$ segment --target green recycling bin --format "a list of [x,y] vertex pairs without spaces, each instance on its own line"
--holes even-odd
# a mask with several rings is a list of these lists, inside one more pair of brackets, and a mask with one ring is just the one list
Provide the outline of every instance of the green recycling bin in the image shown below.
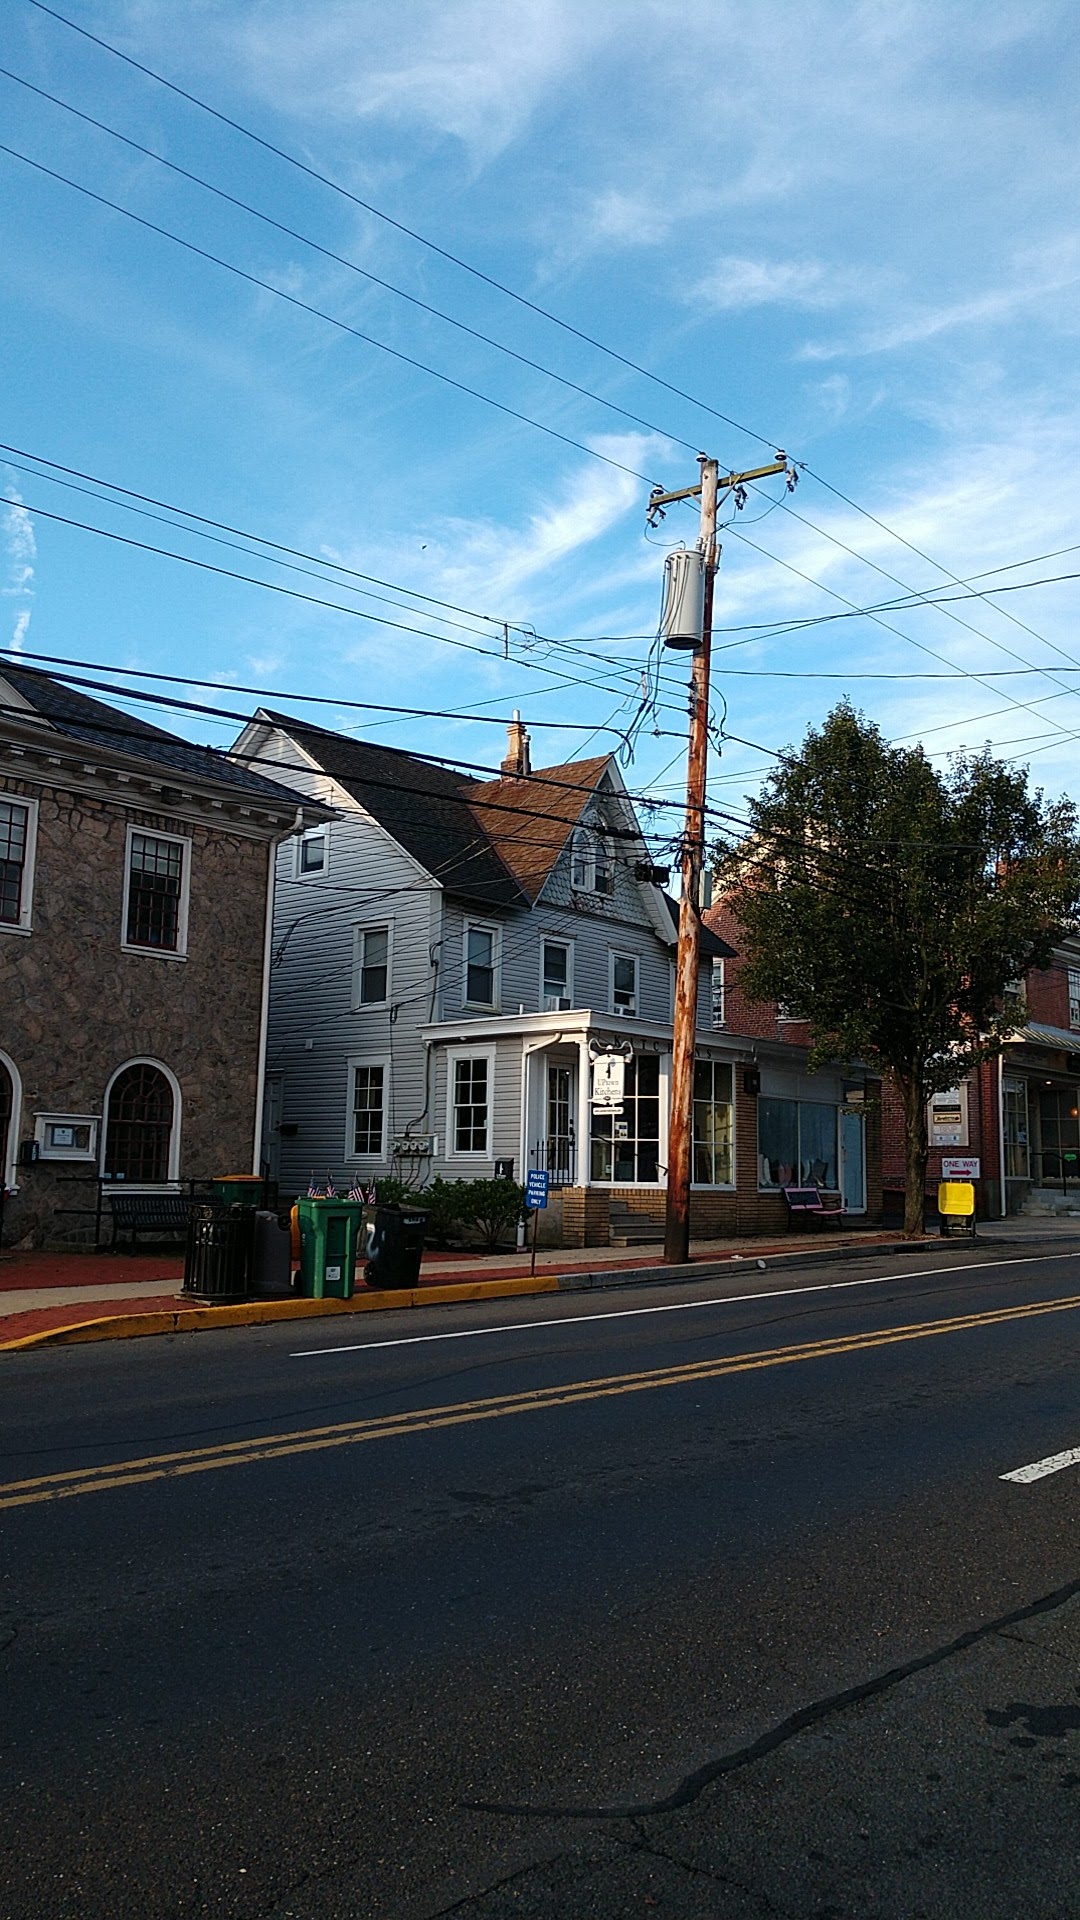
[[211,1183],[219,1202],[224,1205],[239,1205],[260,1208],[263,1204],[265,1182],[260,1175],[249,1174],[235,1174],[216,1177]]
[[347,1299],[353,1296],[356,1259],[364,1210],[363,1203],[334,1198],[330,1199],[301,1196],[297,1203],[301,1255],[300,1270],[301,1293],[308,1298],[338,1297]]

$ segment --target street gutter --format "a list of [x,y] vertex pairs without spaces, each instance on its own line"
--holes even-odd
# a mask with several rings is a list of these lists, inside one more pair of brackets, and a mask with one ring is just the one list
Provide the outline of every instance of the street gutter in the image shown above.
[[44,1347],[252,1326],[357,1313],[395,1311],[536,1295],[683,1284],[729,1277],[741,1269],[748,1272],[790,1271],[868,1257],[922,1251],[941,1244],[938,1235],[919,1239],[787,1251],[771,1249],[768,1253],[726,1255],[717,1259],[663,1267],[577,1269],[565,1273],[457,1282],[441,1286],[358,1292],[349,1299],[285,1299],[254,1301],[224,1306],[188,1305],[137,1314],[118,1314],[45,1329],[0,1344],[0,1353],[34,1350]]

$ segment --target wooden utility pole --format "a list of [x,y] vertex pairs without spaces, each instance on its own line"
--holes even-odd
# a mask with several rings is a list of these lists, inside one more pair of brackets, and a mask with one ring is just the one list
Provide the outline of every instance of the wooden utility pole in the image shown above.
[[717,503],[720,489],[737,492],[747,482],[781,473],[790,474],[786,455],[759,469],[720,478],[717,460],[700,455],[701,479],[697,486],[672,493],[653,492],[649,505],[650,517],[670,502],[700,494],[699,550],[704,556],[704,603],[701,641],[692,654],[686,817],[681,862],[681,896],[676,967],[665,1227],[665,1263],[682,1264],[689,1260],[693,1135],[693,1094],[700,944],[700,895],[705,842],[705,807],[713,593],[717,559]]

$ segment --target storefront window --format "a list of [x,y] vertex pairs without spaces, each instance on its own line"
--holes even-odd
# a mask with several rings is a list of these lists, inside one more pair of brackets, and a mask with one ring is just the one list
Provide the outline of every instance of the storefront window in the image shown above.
[[705,1059],[696,1061],[694,1071],[693,1138],[693,1183],[704,1186],[731,1185],[734,1179],[733,1160],[733,1072],[730,1064]]
[[660,1111],[660,1061],[657,1055],[636,1056],[627,1063],[622,1114],[594,1111],[592,1120],[591,1177],[593,1181],[633,1184],[657,1184],[659,1175]]
[[838,1191],[837,1126],[838,1108],[831,1104],[762,1098],[758,1105],[759,1185],[765,1189],[812,1183],[830,1191]]

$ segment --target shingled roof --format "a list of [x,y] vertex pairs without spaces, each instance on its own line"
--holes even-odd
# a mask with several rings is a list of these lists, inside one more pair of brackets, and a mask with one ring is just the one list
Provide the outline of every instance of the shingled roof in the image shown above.
[[427,871],[453,893],[491,907],[518,907],[530,905],[530,897],[492,843],[485,825],[471,809],[466,792],[474,782],[458,771],[419,758],[408,752],[357,740],[263,708],[258,717],[282,729],[311,755],[320,767],[343,788]]
[[[0,675],[41,719],[61,735],[131,758],[151,761],[173,773],[232,787],[280,806],[312,805],[307,797],[230,760],[223,751],[190,743],[69,686],[39,670],[11,664],[7,659],[0,661]],[[8,711],[0,719],[18,719],[18,712]]]
[[605,755],[543,769],[526,777],[504,776],[489,782],[470,782],[463,789],[471,811],[531,902],[537,898],[610,760]]

